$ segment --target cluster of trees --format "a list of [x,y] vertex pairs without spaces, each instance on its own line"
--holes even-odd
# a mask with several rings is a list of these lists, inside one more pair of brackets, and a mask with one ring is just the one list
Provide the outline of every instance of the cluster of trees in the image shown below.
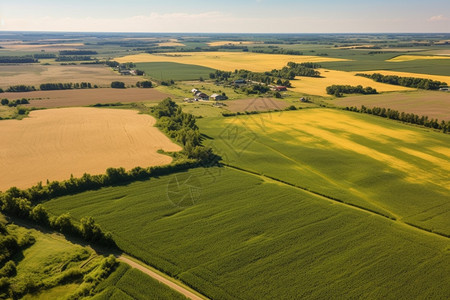
[[344,93],[345,94],[378,94],[377,90],[371,87],[365,87],[365,88],[360,85],[356,86],[344,85],[331,85],[333,86],[328,86],[326,89],[327,94],[336,96],[337,97],[342,97]]
[[322,67],[318,64],[309,62],[302,63],[298,63],[290,62],[280,70],[272,70],[271,72],[272,76],[292,80],[297,76],[314,77],[320,77],[320,72],[314,69]]
[[10,101],[10,100],[6,98],[2,98],[0,102],[2,106],[17,107],[18,105],[25,104],[29,104],[29,100],[25,98],[14,100]]
[[194,159],[200,162],[203,162],[210,159],[213,155],[211,149],[203,146],[201,142],[200,133],[195,118],[192,114],[184,113],[178,105],[169,98],[167,98],[152,108],[152,113],[158,120],[156,126],[158,127],[170,137],[179,143],[183,146],[183,153],[190,159]]
[[372,79],[377,82],[380,82],[394,85],[398,85],[402,86],[428,90],[437,90],[443,86],[447,86],[447,83],[433,80],[429,79],[410,77],[402,77],[394,75],[383,75],[379,73],[369,74],[358,73],[357,76],[365,77]]
[[285,49],[281,48],[272,48],[268,49],[253,49],[252,52],[257,53],[266,53],[275,54],[294,55],[303,55],[303,52],[298,50]]
[[32,205],[36,204],[35,195],[30,193],[38,191],[34,188],[31,192],[27,190],[23,190],[13,187],[8,190],[0,196],[1,212],[8,215],[30,220],[43,226],[51,228],[62,233],[80,237],[89,242],[110,246],[114,246],[115,244],[110,233],[104,233],[96,222],[90,217],[83,218],[80,225],[73,224],[71,216],[67,213],[56,217],[50,216],[42,204]]
[[56,58],[56,55],[52,53],[39,53],[37,54],[33,54],[33,57],[36,59],[49,59]]
[[346,107],[345,110],[375,115],[385,118],[402,121],[407,123],[419,125],[434,129],[441,130],[445,133],[450,132],[450,121],[446,122],[442,120],[440,123],[438,119],[429,119],[428,116],[420,116],[413,113],[409,113],[401,112],[387,108],[388,109],[379,107],[367,108],[363,104],[359,110],[357,107]]
[[65,62],[66,61],[89,61],[93,59],[89,56],[60,56],[56,58],[55,61]]
[[91,83],[87,82],[83,82],[79,83],[74,83],[76,84],[70,83],[45,83],[40,85],[40,90],[57,90],[76,89],[85,89],[92,88],[92,87]]
[[136,86],[139,88],[152,88],[152,82],[150,81],[140,81],[136,83]]
[[0,56],[0,64],[5,63],[3,64],[12,63],[35,63],[40,62],[32,56]]
[[61,50],[60,52],[59,50],[59,55],[62,56],[71,56],[90,55],[94,55],[98,54],[98,52],[90,50]]
[[123,82],[118,81],[114,81],[112,82],[111,83],[111,88],[115,88],[124,89],[125,87],[125,83]]
[[11,86],[5,91],[8,92],[25,92],[36,91],[36,88],[34,86],[20,85],[14,85],[16,86]]
[[106,65],[113,68],[119,67],[120,64],[118,62],[114,61],[111,61],[109,60],[105,62]]

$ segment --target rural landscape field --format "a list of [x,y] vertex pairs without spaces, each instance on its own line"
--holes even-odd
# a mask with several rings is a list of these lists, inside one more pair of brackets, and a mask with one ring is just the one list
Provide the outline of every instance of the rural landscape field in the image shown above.
[[[281,19],[272,13],[281,6],[265,1],[228,3],[226,8],[202,0],[196,9],[179,0],[174,7],[164,3],[101,4],[83,1],[52,6],[27,0],[30,11],[19,13],[16,3],[0,4],[0,48],[0,299],[344,299],[450,299],[450,16],[432,12],[432,7],[450,10],[448,2],[416,3],[392,15],[385,2],[354,6],[326,1],[328,7],[282,0],[281,7],[289,7]],[[383,24],[368,11],[383,12]],[[93,12],[79,10],[87,4]],[[399,0],[389,4],[398,8]]]

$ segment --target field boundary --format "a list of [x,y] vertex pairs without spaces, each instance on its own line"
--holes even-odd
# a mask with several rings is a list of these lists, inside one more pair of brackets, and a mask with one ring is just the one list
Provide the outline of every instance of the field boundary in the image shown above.
[[222,165],[229,168],[256,176],[269,179],[288,186],[299,189],[303,191],[314,195],[318,197],[334,203],[338,203],[347,207],[382,217],[398,224],[409,228],[422,233],[429,234],[442,238],[449,239],[450,235],[443,233],[424,228],[418,225],[413,224],[408,222],[404,222],[394,217],[389,216],[371,209],[351,203],[346,202],[342,200],[311,190],[308,188],[296,185],[274,177],[235,166],[223,163]]

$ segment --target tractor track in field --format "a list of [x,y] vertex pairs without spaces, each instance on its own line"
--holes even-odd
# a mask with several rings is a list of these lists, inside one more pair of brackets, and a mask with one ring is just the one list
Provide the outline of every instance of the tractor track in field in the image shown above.
[[233,165],[223,164],[225,167],[246,173],[263,179],[264,180],[271,180],[283,185],[295,188],[330,202],[342,205],[346,207],[364,212],[373,215],[379,216],[389,220],[397,224],[419,232],[423,234],[430,235],[448,240],[450,239],[450,236],[444,233],[436,232],[426,228],[421,227],[417,225],[403,221],[401,219],[397,214],[392,213],[393,216],[389,216],[379,212],[355,204],[349,203],[339,199],[323,194],[319,192],[313,191],[305,187],[303,187],[281,180],[277,178],[241,168]]

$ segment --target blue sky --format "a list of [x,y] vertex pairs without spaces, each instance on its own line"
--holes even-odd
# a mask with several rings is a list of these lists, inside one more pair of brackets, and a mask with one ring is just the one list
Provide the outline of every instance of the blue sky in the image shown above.
[[91,0],[65,1],[43,0],[0,0],[0,30],[88,31],[147,32],[207,32],[284,33],[364,32],[450,32],[450,0],[407,1],[401,0],[379,0],[365,1],[343,0],[338,1],[324,0],[307,1],[279,0],[228,0],[224,1],[138,0]]

